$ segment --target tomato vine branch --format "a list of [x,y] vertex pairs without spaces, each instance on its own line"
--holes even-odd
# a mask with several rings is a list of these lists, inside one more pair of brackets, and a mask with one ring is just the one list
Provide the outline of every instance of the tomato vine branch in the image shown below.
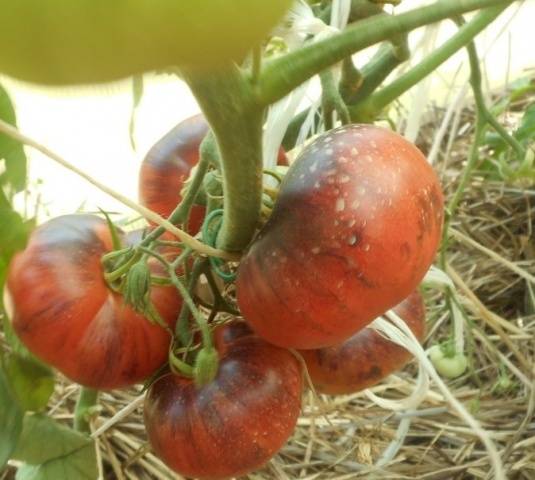
[[375,117],[384,108],[431,73],[458,51],[469,44],[473,38],[491,23],[506,9],[508,5],[500,5],[483,10],[469,22],[462,27],[450,38],[417,65],[385,87],[349,108],[354,122]]
[[348,27],[342,32],[273,60],[265,65],[259,80],[257,91],[258,102],[266,106],[284,97],[312,76],[342,60],[346,57],[365,48],[392,37],[425,25],[474,10],[499,5],[505,8],[514,0],[440,0],[430,5],[412,10],[402,14],[393,16],[377,15],[362,21],[358,21]]

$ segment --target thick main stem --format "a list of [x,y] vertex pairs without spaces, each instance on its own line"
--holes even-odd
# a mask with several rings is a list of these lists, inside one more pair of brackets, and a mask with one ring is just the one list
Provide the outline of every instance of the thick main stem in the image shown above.
[[189,85],[210,125],[216,138],[221,159],[221,171],[223,178],[224,200],[224,210],[222,226],[217,238],[217,244],[221,249],[239,252],[246,248],[253,236],[258,223],[261,205],[262,169],[262,130],[264,109],[256,102],[251,84],[236,65],[230,65],[225,68],[214,72],[182,71],[183,76]]
[[474,10],[499,5],[504,8],[511,4],[513,0],[440,0],[433,4],[394,16],[379,15],[355,23],[339,34],[313,44],[274,60],[266,64],[260,78],[258,92],[259,101],[264,105],[268,105],[282,98],[305,81],[316,74],[352,54],[365,48],[392,37],[425,25],[439,21]]

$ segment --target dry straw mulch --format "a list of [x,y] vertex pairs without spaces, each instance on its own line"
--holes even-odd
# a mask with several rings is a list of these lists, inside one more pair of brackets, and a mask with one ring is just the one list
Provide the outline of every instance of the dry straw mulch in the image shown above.
[[[535,267],[534,219],[535,215],[535,187],[520,187],[486,179],[476,171],[466,191],[452,226],[454,234],[449,253],[449,272],[457,287],[459,298],[466,313],[467,331],[467,351],[471,360],[471,369],[459,379],[447,382],[455,397],[465,405],[489,434],[497,446],[509,479],[535,479],[535,385],[534,381],[535,337],[535,302],[533,298]],[[474,432],[461,420],[432,383],[424,401],[416,413],[395,413],[378,407],[363,393],[340,397],[314,396],[310,391],[304,395],[303,412],[294,435],[278,455],[262,470],[249,475],[249,479],[410,479],[493,479],[487,452]],[[102,393],[100,415],[92,425],[97,429],[129,404],[134,409],[98,437],[103,470],[105,479],[174,479],[180,477],[171,472],[151,452],[146,443],[141,404],[136,398],[137,390]],[[474,118],[473,108],[465,108],[458,129],[445,139],[437,166],[448,196],[454,192],[471,143]],[[450,320],[443,293],[432,291],[427,294],[429,330],[425,345],[430,346],[447,337],[450,331]],[[415,363],[372,389],[376,394],[394,399],[406,397],[415,389]],[[50,413],[59,419],[70,421],[78,388],[66,382],[59,385],[50,406]],[[402,445],[394,460],[380,468],[372,466],[396,435],[399,423],[408,414],[412,420]],[[424,151],[428,149],[437,126],[432,122],[421,133],[420,146]],[[444,112],[437,111],[437,123]],[[481,158],[489,153],[482,149]]]

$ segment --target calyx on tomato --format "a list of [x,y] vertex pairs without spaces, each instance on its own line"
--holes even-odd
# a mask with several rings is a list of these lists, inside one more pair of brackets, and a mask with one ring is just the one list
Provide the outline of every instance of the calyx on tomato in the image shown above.
[[283,181],[271,216],[240,263],[237,281],[237,298],[241,313],[257,334],[276,345],[301,349],[315,349],[334,345],[343,341],[408,296],[419,284],[433,261],[441,236],[443,217],[443,198],[437,176],[420,151],[401,136],[389,130],[370,125],[347,125],[325,133],[307,146],[293,163]]
[[[156,371],[167,359],[170,337],[168,331],[153,323],[126,304],[122,295],[110,289],[104,279],[101,257],[112,250],[111,236],[106,220],[90,215],[67,215],[53,219],[37,228],[31,235],[26,249],[15,256],[10,266],[7,279],[7,289],[13,308],[12,322],[15,331],[30,351],[77,383],[97,389],[109,389],[125,387],[144,380]],[[182,305],[182,299],[172,286],[152,286],[150,296],[151,301],[161,318],[172,328]],[[158,262],[149,259],[148,268],[156,275],[163,275],[162,268]],[[124,244],[128,244],[128,239],[123,235]]]

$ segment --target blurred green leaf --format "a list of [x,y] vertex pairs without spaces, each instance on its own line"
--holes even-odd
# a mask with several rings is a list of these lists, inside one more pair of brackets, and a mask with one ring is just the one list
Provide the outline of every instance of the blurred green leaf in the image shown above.
[[21,433],[23,422],[23,413],[14,398],[10,389],[3,371],[0,368],[0,472],[14,451]]
[[[26,184],[27,164],[26,156],[22,145],[17,141],[9,137],[4,134],[0,133],[0,188],[4,190],[9,198],[16,193],[23,190]],[[0,119],[1,119],[12,125],[16,125],[16,117],[14,108],[10,98],[6,90],[0,84]]]
[[22,409],[26,411],[38,411],[46,407],[48,401],[54,390],[54,376],[51,370],[39,362],[37,362],[30,358],[25,358],[15,354],[11,354],[5,358],[4,365],[4,369],[14,395]]
[[17,472],[16,480],[95,480],[98,476],[97,462],[94,441],[89,437],[62,425],[43,414],[35,414],[25,416],[23,431],[13,458],[26,462]]
[[34,227],[34,220],[26,221],[16,212],[10,208],[4,208],[0,207],[0,225],[2,226],[0,229],[0,257],[9,262],[14,253],[25,248],[26,242],[29,234]]

